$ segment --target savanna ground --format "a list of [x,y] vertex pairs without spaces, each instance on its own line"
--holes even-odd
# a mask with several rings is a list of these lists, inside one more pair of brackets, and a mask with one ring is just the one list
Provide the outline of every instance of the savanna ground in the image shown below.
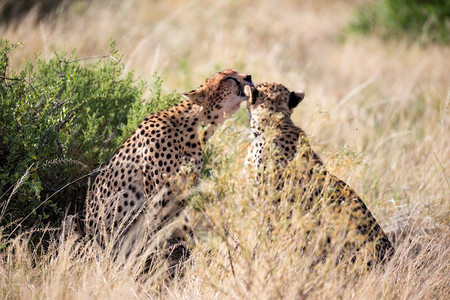
[[[14,239],[0,255],[0,297],[13,299],[132,298],[259,298],[445,299],[450,296],[450,218],[449,214],[450,184],[447,171],[450,164],[449,91],[450,49],[444,45],[420,45],[403,39],[385,40],[378,37],[347,34],[343,28],[353,19],[355,6],[363,1],[219,1],[206,3],[202,1],[136,1],[110,2],[104,1],[78,1],[39,20],[33,11],[19,21],[0,26],[0,37],[26,44],[17,49],[11,59],[12,66],[19,66],[39,52],[44,58],[63,48],[68,52],[75,48],[79,57],[108,54],[110,38],[116,40],[127,69],[136,71],[136,75],[149,80],[155,71],[164,78],[164,91],[188,91],[202,82],[204,78],[221,69],[231,67],[253,75],[254,82],[277,81],[292,89],[305,89],[306,97],[294,113],[293,121],[310,135],[315,151],[321,156],[328,168],[356,190],[395,244],[397,254],[385,267],[366,272],[355,267],[343,269],[330,262],[311,272],[314,251],[300,253],[295,245],[306,238],[297,233],[310,226],[309,220],[300,216],[287,221],[284,214],[290,209],[284,204],[275,209],[269,199],[255,197],[255,190],[271,187],[257,185],[251,176],[245,175],[242,167],[249,142],[247,116],[244,108],[218,131],[207,146],[208,165],[192,198],[190,211],[205,223],[205,231],[199,237],[184,275],[161,288],[155,280],[138,279],[134,267],[116,266],[107,252],[93,248],[74,250],[71,244],[52,243],[45,252],[30,249],[24,236]],[[263,220],[268,216],[272,219],[271,236]]]

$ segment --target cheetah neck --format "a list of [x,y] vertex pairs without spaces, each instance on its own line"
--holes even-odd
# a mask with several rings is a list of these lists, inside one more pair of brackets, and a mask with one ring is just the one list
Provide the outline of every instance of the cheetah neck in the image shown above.
[[282,137],[283,135],[290,134],[294,135],[298,139],[299,136],[303,131],[299,128],[295,126],[289,117],[266,116],[262,117],[256,114],[251,117],[251,136],[254,138],[260,138],[264,140],[275,140]]
[[195,139],[200,141],[202,143],[206,143],[213,134],[218,125],[222,124],[225,118],[222,114],[216,113],[210,109],[206,109],[201,106],[195,104],[189,100],[185,100],[178,105],[172,108],[174,117],[172,121],[177,122],[177,127],[188,132],[190,136],[195,135]]
[[263,156],[266,151],[266,148],[275,146],[281,150],[279,157],[277,157],[277,162],[281,165],[285,165],[294,159],[299,152],[303,161],[307,162],[307,164],[313,166],[322,164],[318,156],[314,153],[306,135],[302,129],[294,125],[290,117],[284,117],[276,121],[260,118],[252,118],[251,131],[251,136],[253,139],[252,146],[261,149],[261,150],[259,155]]

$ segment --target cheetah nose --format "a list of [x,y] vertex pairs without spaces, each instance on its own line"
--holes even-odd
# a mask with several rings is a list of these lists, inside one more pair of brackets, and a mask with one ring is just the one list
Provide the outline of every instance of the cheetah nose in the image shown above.
[[251,86],[254,86],[251,75],[247,75],[244,77],[244,81],[245,81],[249,83],[250,83]]

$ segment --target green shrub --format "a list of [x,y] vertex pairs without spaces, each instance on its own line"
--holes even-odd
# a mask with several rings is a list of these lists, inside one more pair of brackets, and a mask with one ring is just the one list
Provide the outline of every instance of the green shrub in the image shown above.
[[439,0],[381,0],[372,2],[360,8],[357,12],[355,20],[350,25],[350,30],[365,33],[370,33],[374,32],[386,38],[401,38],[406,36],[408,39],[425,43],[434,42],[446,44],[450,42],[450,2]]
[[151,98],[148,102],[141,99],[146,88],[146,84],[143,80],[135,81],[133,72],[126,73],[119,54],[112,44],[110,56],[97,60],[77,59],[74,54],[68,56],[64,53],[48,60],[37,58],[34,64],[29,63],[19,72],[9,70],[8,55],[15,46],[3,40],[0,52],[0,231],[12,232],[20,223],[22,229],[36,228],[58,224],[66,209],[79,211],[83,205],[89,176],[96,167],[105,162],[132,132],[147,114],[170,106],[179,101],[179,95],[175,93],[162,96],[161,89],[162,80],[156,76]]

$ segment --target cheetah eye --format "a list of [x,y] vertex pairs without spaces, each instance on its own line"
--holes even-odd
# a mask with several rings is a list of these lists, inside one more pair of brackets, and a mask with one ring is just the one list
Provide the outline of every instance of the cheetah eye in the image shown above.
[[239,87],[240,84],[236,78],[232,77],[227,77],[223,79],[224,81],[231,80],[235,82],[237,86],[238,85]]

